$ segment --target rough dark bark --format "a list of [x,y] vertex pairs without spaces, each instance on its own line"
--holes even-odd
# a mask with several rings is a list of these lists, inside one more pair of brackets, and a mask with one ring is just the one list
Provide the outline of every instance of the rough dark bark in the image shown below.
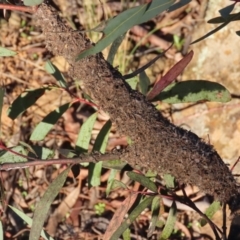
[[136,91],[133,91],[124,80],[121,74],[105,61],[101,53],[96,55],[87,57],[80,61],[76,62],[75,59],[78,53],[93,45],[82,33],[72,31],[59,17],[53,9],[46,5],[42,4],[35,15],[35,19],[45,35],[46,39],[46,47],[56,55],[64,56],[69,63],[71,67],[69,74],[76,79],[82,80],[86,89],[91,93],[93,98],[98,106],[110,114],[112,120],[117,124],[120,132],[130,137],[133,142],[122,154],[121,158],[125,160],[132,166],[136,164],[156,171],[160,173],[170,173],[182,182],[196,185],[203,191],[214,196],[219,200],[230,204],[233,210],[238,194],[238,187],[231,173],[218,154],[210,145],[206,143],[193,133],[180,128],[172,124],[159,113],[152,104],[147,101],[143,95]]

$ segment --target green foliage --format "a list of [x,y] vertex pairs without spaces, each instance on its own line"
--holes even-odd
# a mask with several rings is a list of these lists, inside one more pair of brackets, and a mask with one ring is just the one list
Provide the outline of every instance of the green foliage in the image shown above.
[[102,215],[105,211],[105,207],[106,207],[105,203],[97,203],[99,204],[95,204],[94,207],[95,211],[97,215]]
[[135,208],[133,210],[129,215],[129,216],[121,225],[114,233],[110,239],[113,240],[118,239],[128,228],[135,220],[144,210],[145,209],[149,206],[150,206],[154,198],[155,197],[151,196],[143,199],[139,205]]
[[168,216],[167,221],[163,230],[161,234],[161,236],[160,240],[167,240],[171,235],[173,231],[176,220],[176,214],[177,210],[176,203],[173,201],[172,205],[168,214]]
[[152,0],[150,3],[141,5],[137,7],[131,8],[119,14],[115,17],[107,21],[105,28],[103,30],[103,38],[92,47],[89,49],[85,50],[78,55],[77,61],[87,56],[95,54],[102,51],[105,48],[121,35],[126,33],[129,29],[135,25],[143,23],[154,17],[164,11],[168,9],[174,2],[173,0],[165,0],[161,1],[157,0]]
[[23,1],[25,6],[35,6],[40,4],[43,3],[44,0],[25,0]]
[[[31,227],[33,223],[33,220],[31,218],[21,211],[9,205],[10,208],[25,222]],[[54,240],[45,230],[41,230],[40,234],[42,238],[44,238],[46,240]]]
[[9,150],[0,150],[0,164],[7,163],[13,163],[22,162],[26,162],[27,160],[26,158],[19,155],[17,155],[12,152],[11,151],[13,151],[23,155],[27,155],[27,152],[23,146],[16,146],[11,148],[10,148],[10,152]]
[[28,108],[32,106],[45,92],[47,88],[38,88],[40,89],[36,89],[28,90],[23,93],[17,97],[10,107],[8,111],[8,116],[13,120],[16,118]]
[[66,88],[67,88],[67,83],[63,75],[55,65],[51,63],[52,62],[48,60],[45,65],[45,70],[54,77],[61,87]]
[[56,123],[65,111],[71,107],[71,103],[66,103],[53,111],[46,116],[35,128],[30,138],[31,141],[40,141],[44,139],[48,133],[52,128],[55,123],[56,125]]
[[58,194],[62,187],[67,177],[68,173],[71,168],[71,166],[69,166],[69,167],[59,174],[57,177],[50,185],[39,202],[37,204],[34,214],[31,231],[30,230],[30,235],[29,240],[38,240],[45,221],[50,207],[55,198]]
[[89,145],[91,137],[91,133],[95,122],[97,117],[97,113],[94,113],[87,119],[81,127],[80,131],[79,132],[76,144],[76,151],[80,153],[84,153],[87,152]]
[[[207,209],[205,213],[206,216],[210,219],[212,219],[214,215],[221,207],[221,206],[220,202],[216,201],[214,201]],[[201,226],[205,226],[207,223],[206,219],[203,218],[199,220],[199,222]]]
[[230,93],[225,87],[218,83],[202,80],[189,80],[182,82],[174,83],[165,88],[158,96],[153,99],[154,101],[159,100],[164,102],[173,104],[174,103],[196,102],[201,101],[227,102],[231,100],[231,95]]
[[[126,81],[132,88],[136,90],[139,83],[142,94],[147,95],[148,99],[153,101],[158,100],[169,103],[209,101],[227,102],[231,100],[231,96],[228,90],[220,84],[202,80],[196,81],[191,80],[177,83],[172,83],[176,78],[185,68],[192,58],[193,52],[191,52],[172,68],[149,92],[150,86],[150,80],[144,71],[139,74],[139,78],[136,76]],[[84,51],[78,55],[77,60],[99,52],[112,43],[108,58],[108,61],[112,64],[116,53],[127,31],[133,26],[147,21],[169,8],[169,11],[173,11],[190,2],[190,0],[182,0],[173,5],[174,0],[154,0],[149,3],[128,9],[106,22],[105,28],[103,30],[103,38],[93,47]],[[159,223],[161,197],[158,192],[158,185],[152,179],[157,175],[153,174],[148,177],[135,172],[128,172],[127,174],[131,180],[136,181],[149,190],[150,190],[152,195],[144,197],[140,203],[133,207],[128,217],[115,232],[110,239],[117,239],[122,235],[125,240],[130,239],[130,226],[146,207],[151,206],[152,215],[149,228],[148,239],[152,235]],[[47,216],[50,206],[60,190],[64,183],[70,168],[69,166],[65,171],[60,174],[52,183],[47,190],[36,207],[33,220],[18,210],[11,207],[28,225],[32,226],[30,236],[30,240],[39,239],[40,234],[45,239],[52,239],[42,230],[44,222]],[[115,179],[117,171],[121,170],[126,166],[125,162],[113,159],[112,161],[87,164],[89,171],[88,180],[89,186],[99,186],[102,168],[107,168],[111,169],[110,175],[108,179],[106,191],[107,195],[113,190],[119,188],[128,189],[124,183]],[[54,156],[54,151],[50,149],[38,146],[32,146],[27,145],[14,147],[9,150],[0,150],[0,164],[15,162],[27,162],[26,157],[14,153],[36,157],[44,160]],[[67,149],[60,149],[59,152],[64,156],[68,158],[76,157],[76,155],[88,152],[91,137],[91,133],[98,114],[97,112],[89,117],[80,128],[76,144],[75,151]],[[51,88],[44,88],[28,90],[18,96],[9,108],[8,115],[11,119],[15,119],[35,103],[38,99],[44,95],[45,91]],[[30,138],[31,141],[42,141],[62,115],[71,105],[71,103],[66,103],[53,111],[43,118],[33,131]],[[235,5],[233,4],[220,11],[221,16],[217,18],[210,20],[209,23],[223,23],[219,27],[194,42],[199,41],[219,30],[229,23],[240,19],[239,14],[231,14]],[[99,133],[94,145],[93,150],[104,154],[107,146],[107,142],[111,127],[111,121],[107,121]],[[160,239],[164,240],[169,238],[173,231],[176,220],[176,205],[173,200],[166,223],[161,223],[161,227],[164,227]],[[60,87],[68,90],[68,84],[62,73],[49,60],[45,66],[46,71],[53,75]],[[218,202],[214,202],[205,213],[210,219],[220,206]],[[171,175],[165,174],[164,179],[168,188],[174,188],[174,179]],[[0,47],[0,56],[14,56],[16,52]],[[94,207],[97,214],[101,215],[105,210],[105,204],[99,203]],[[24,0],[25,5],[32,6],[40,4],[44,0]],[[174,40],[175,45],[179,50],[182,46],[183,42],[175,36]],[[0,87],[0,114],[2,109],[4,90]],[[3,234],[1,224],[0,226],[0,239]],[[201,225],[205,224],[204,220],[201,220]],[[132,140],[130,145],[135,145]]]
[[13,56],[17,54],[16,52],[3,47],[0,47],[0,57],[6,57]]
[[156,193],[158,192],[158,190],[154,182],[153,182],[148,178],[140,174],[133,172],[128,172],[127,174],[131,180],[136,181],[140,183],[145,187],[146,187],[152,191]]

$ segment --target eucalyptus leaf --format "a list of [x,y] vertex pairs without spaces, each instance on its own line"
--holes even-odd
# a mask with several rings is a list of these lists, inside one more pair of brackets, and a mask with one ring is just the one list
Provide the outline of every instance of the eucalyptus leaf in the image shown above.
[[40,4],[43,3],[44,0],[25,0],[23,1],[25,6],[35,6]]
[[[33,222],[33,220],[28,216],[24,213],[16,208],[13,207],[9,205],[10,208],[25,222],[31,227]],[[54,240],[45,230],[41,230],[41,235],[40,233],[41,237],[42,237],[46,240]]]
[[190,80],[182,82],[174,83],[165,88],[158,96],[153,99],[153,101],[159,100],[170,104],[177,103],[193,102],[204,101],[227,102],[231,100],[231,95],[230,93],[225,87],[218,83],[204,80]]
[[173,231],[175,225],[176,219],[176,215],[177,209],[175,201],[173,201],[172,205],[168,214],[168,217],[165,225],[163,230],[161,234],[160,240],[165,240],[169,239],[169,238],[171,235]]
[[34,212],[34,214],[31,231],[30,232],[29,240],[38,240],[45,221],[48,215],[49,208],[62,187],[67,177],[68,173],[71,168],[71,166],[69,166],[69,167],[59,174],[56,179],[52,182],[45,192],[43,196],[39,202],[37,203],[36,208]]
[[13,56],[17,54],[16,52],[3,47],[0,47],[0,57],[8,57]]
[[35,128],[33,132],[30,137],[30,140],[33,141],[39,141],[43,140],[52,128],[55,123],[56,125],[56,123],[65,111],[70,108],[71,104],[72,103],[66,103],[48,114]]
[[141,5],[133,8],[128,9],[120,14],[113,18],[108,20],[104,29],[103,30],[103,35],[102,39],[89,49],[85,50],[78,55],[77,61],[87,56],[95,54],[101,51],[109,45],[116,39],[120,36],[128,31],[132,26],[143,23],[156,16],[169,8],[175,1],[173,0],[152,0],[150,3]]
[[23,93],[17,97],[11,105],[8,110],[8,116],[13,120],[26,110],[26,109],[30,107],[45,93],[46,89],[44,88],[40,88],[38,89],[28,90]]

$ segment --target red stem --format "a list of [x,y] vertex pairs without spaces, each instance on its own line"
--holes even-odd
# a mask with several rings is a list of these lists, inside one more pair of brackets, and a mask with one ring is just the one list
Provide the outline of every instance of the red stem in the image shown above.
[[38,7],[37,6],[31,7],[23,6],[19,6],[7,4],[0,4],[0,9],[10,10],[17,11],[25,12],[34,13],[36,12]]

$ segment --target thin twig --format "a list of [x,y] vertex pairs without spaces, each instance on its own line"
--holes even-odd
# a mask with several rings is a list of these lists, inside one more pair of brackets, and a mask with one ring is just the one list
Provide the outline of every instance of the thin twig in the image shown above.
[[36,159],[33,161],[6,163],[0,164],[0,171],[5,170],[17,169],[22,168],[27,168],[31,166],[42,165],[47,166],[45,165],[62,164],[75,164],[91,162],[95,163],[100,161],[117,160],[121,160],[119,154],[109,153],[111,154],[105,154],[103,155],[99,153],[94,153],[90,155],[82,155],[81,157],[73,158],[69,158],[53,159],[43,160],[35,158],[29,158],[28,156],[24,156],[28,159]]

